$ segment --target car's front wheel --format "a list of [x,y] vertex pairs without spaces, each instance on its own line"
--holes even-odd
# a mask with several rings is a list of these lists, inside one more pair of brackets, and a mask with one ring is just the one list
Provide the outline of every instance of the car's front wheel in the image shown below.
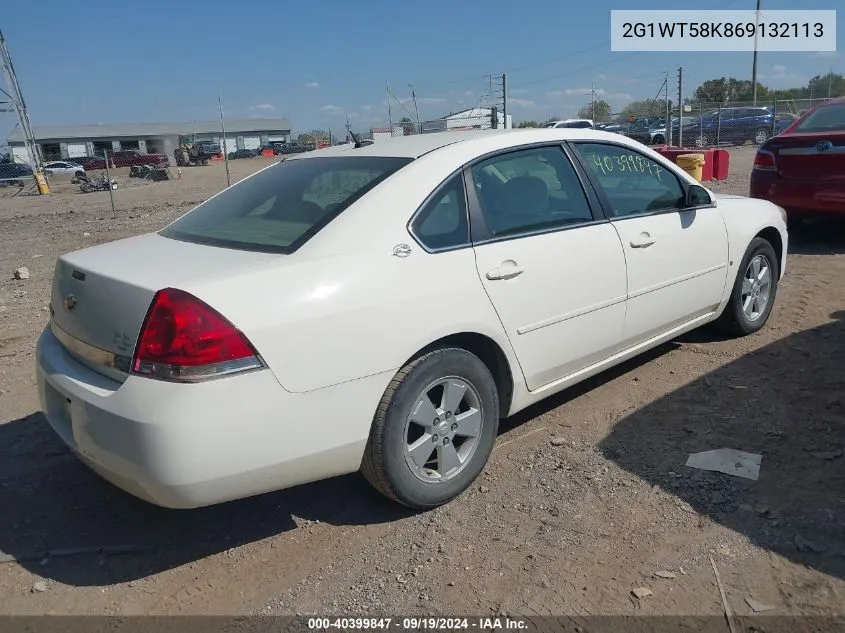
[[717,323],[720,328],[732,335],[741,336],[751,334],[762,328],[769,318],[776,296],[779,277],[779,266],[776,254],[772,246],[767,240],[758,237],[751,242],[741,263],[728,303]]
[[388,387],[376,412],[361,469],[367,480],[381,493],[405,505],[418,509],[428,509],[444,504],[462,493],[482,471],[490,455],[497,435],[499,415],[499,399],[496,385],[488,368],[477,356],[461,348],[440,348],[427,353],[410,362],[398,372]]

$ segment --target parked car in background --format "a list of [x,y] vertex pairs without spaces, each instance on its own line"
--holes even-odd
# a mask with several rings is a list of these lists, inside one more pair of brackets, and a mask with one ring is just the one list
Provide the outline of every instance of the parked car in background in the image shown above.
[[23,186],[28,179],[32,179],[34,175],[32,169],[28,164],[12,162],[0,162],[0,186],[7,186],[12,185],[19,186]]
[[[95,156],[80,156],[78,157],[70,157],[62,159],[62,161],[74,164],[83,167],[88,163],[99,159]],[[98,158],[102,161],[102,156]]]
[[[660,145],[667,143],[667,136],[665,119],[653,124],[649,129],[650,139],[649,144]],[[695,117],[686,116],[681,118],[681,124],[685,129],[696,121]],[[677,141],[679,117],[672,117],[672,124],[673,136]]]
[[558,129],[562,128],[577,129],[589,129],[594,127],[594,121],[587,119],[565,119],[567,120],[552,121],[543,125],[542,128]]
[[[157,153],[147,154],[141,152],[137,150],[122,150],[120,151],[108,152],[109,167],[129,167],[139,165],[146,165],[167,166],[169,161],[166,155]],[[106,169],[106,164],[103,156],[85,163],[84,167],[86,171],[102,169]]]
[[692,140],[697,147],[707,147],[717,144],[731,144],[738,145],[750,141],[758,145],[763,143],[773,135],[774,115],[771,107],[738,107],[714,110],[696,118],[688,127],[684,127],[683,136]]
[[259,155],[259,151],[254,149],[240,149],[233,152],[229,152],[227,156],[229,160],[249,158],[253,158]]
[[301,153],[314,150],[317,147],[312,143],[301,143],[296,142],[292,143],[279,144],[279,153],[284,155]]
[[817,215],[845,215],[845,97],[827,102],[815,108],[794,122],[785,130],[762,145],[757,152],[751,177],[750,193],[752,197],[770,201],[784,208],[792,226],[807,217]]
[[534,129],[516,134],[497,130],[421,134],[382,141],[362,147],[344,145],[278,162],[222,191],[161,230],[60,256],[54,272],[49,323],[38,341],[34,362],[41,405],[56,435],[101,475],[140,498],[169,507],[203,506],[360,470],[371,484],[388,497],[415,508],[435,508],[462,493],[483,470],[496,441],[500,419],[711,321],[733,335],[754,333],[767,323],[785,267],[788,239],[781,209],[765,201],[713,194],[669,160],[625,137],[589,130]]
[[799,115],[788,113],[779,113],[775,115],[775,135],[779,134],[784,131],[798,119]]
[[43,169],[46,175],[61,174],[74,174],[85,171],[84,167],[70,161],[54,161],[43,164],[45,165]]

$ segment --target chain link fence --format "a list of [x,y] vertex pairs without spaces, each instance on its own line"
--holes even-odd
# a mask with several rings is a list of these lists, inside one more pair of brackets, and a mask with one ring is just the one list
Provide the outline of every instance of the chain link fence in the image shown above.
[[759,145],[783,131],[804,113],[831,99],[802,99],[747,102],[730,102],[724,103],[700,101],[689,102],[683,106],[680,113],[674,108],[668,130],[665,103],[655,102],[633,110],[629,108],[609,122],[597,124],[597,128],[626,135],[647,145],[667,145],[703,148],[740,146],[746,144]]
[[406,118],[398,122],[394,122],[390,128],[390,136],[396,137],[401,136],[451,131],[499,129],[506,127],[503,114],[496,108],[486,108],[478,107],[464,111],[447,115],[438,119],[423,121],[412,121]]

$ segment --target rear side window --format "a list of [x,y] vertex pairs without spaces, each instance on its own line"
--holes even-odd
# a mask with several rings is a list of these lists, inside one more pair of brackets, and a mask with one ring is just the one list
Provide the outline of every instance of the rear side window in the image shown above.
[[161,231],[159,235],[179,240],[237,249],[284,253],[293,252],[368,191],[410,162],[410,158],[347,156],[289,160],[266,169],[220,193]]
[[412,230],[415,236],[423,245],[432,250],[437,250],[469,245],[469,235],[465,189],[462,175],[458,173],[441,186],[420,211],[412,225]]
[[824,106],[823,106],[808,115],[804,120],[799,123],[793,131],[805,133],[824,132],[845,131],[845,103],[838,103]]

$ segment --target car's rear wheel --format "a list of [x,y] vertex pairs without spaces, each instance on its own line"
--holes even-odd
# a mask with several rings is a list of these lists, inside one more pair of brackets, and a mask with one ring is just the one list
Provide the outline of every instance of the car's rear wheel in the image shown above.
[[701,133],[696,137],[695,142],[696,147],[703,148],[709,147],[711,145],[711,141],[707,134]]
[[754,138],[754,142],[759,145],[761,145],[769,139],[771,135],[770,130],[766,128],[760,128],[755,131]]
[[497,435],[499,415],[499,398],[495,382],[488,368],[477,356],[460,348],[441,348],[427,353],[410,362],[398,372],[388,387],[376,412],[361,468],[363,475],[381,493],[405,505],[418,509],[433,508],[449,501],[464,491],[485,467]]
[[779,267],[776,254],[772,246],[767,240],[758,237],[751,242],[742,261],[728,302],[717,324],[723,331],[736,336],[744,336],[758,331],[767,322],[774,304],[779,276]]
[[661,145],[665,143],[665,137],[659,134],[654,136],[652,140],[652,144],[655,145]]

